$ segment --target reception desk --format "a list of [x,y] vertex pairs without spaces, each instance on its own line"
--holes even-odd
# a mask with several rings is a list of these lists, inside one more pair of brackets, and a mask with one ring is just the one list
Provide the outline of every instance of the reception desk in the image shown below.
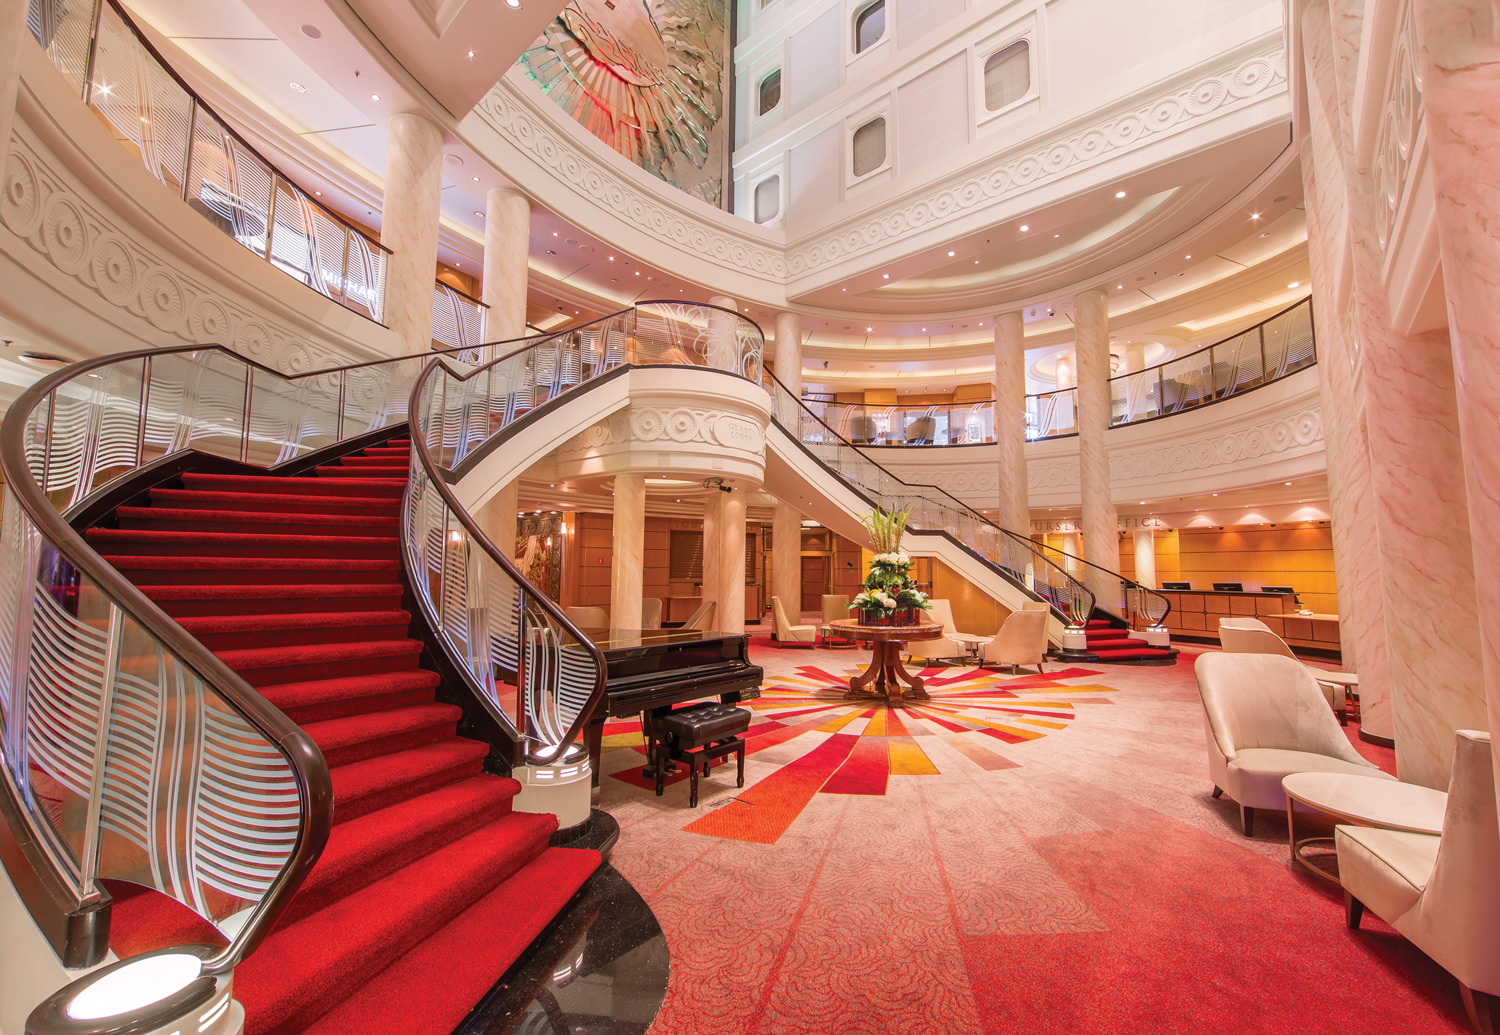
[[1299,615],[1295,613],[1294,596],[1254,592],[1228,593],[1204,591],[1162,591],[1172,607],[1165,623],[1175,636],[1218,644],[1218,624],[1221,617],[1255,617],[1262,621],[1293,648],[1337,655],[1340,650],[1338,615]]

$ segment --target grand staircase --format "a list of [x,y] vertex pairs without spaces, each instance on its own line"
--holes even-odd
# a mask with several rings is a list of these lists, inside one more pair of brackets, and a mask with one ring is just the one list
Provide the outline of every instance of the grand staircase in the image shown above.
[[[489,745],[457,736],[460,708],[434,699],[440,675],[424,665],[422,643],[407,634],[412,617],[402,606],[397,520],[409,470],[410,442],[401,438],[344,457],[303,477],[184,472],[180,487],[153,488],[141,505],[120,506],[110,520],[86,532],[87,541],[129,580],[314,738],[331,769],[335,822],[325,850],[265,941],[234,972],[234,987],[252,1033],[350,1035],[385,1031],[447,1035],[598,868],[598,852],[547,846],[556,817],[513,811],[518,782],[482,771]],[[166,945],[225,939],[175,899],[115,881],[111,947],[122,957]]]

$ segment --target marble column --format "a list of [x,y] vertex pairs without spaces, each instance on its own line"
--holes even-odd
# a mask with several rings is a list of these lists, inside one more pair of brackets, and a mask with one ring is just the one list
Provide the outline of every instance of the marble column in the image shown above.
[[1330,491],[1332,537],[1340,624],[1342,666],[1361,678],[1361,735],[1391,741],[1394,731],[1378,548],[1379,532],[1375,515],[1364,423],[1363,387],[1355,376],[1358,354],[1350,307],[1337,291],[1346,239],[1347,192],[1340,148],[1341,131],[1332,64],[1326,4],[1310,17],[1311,38],[1303,37],[1309,112],[1308,143],[1302,161],[1314,312],[1333,315],[1317,320],[1318,369]]
[[525,195],[511,188],[493,188],[487,194],[481,301],[488,307],[484,340],[489,342],[510,340],[525,337],[529,246],[530,202]]
[[5,169],[7,164],[20,76],[20,69],[23,46],[33,41],[27,26],[28,4],[22,0],[0,0],[0,186],[5,184]]
[[1381,579],[1391,682],[1398,773],[1403,780],[1445,790],[1449,783],[1455,729],[1475,729],[1487,723],[1465,479],[1451,348],[1446,332],[1418,335],[1402,333],[1393,325],[1383,269],[1385,256],[1379,244],[1376,205],[1383,203],[1372,167],[1360,167],[1353,152],[1352,101],[1362,23],[1352,4],[1332,4],[1334,71],[1343,133],[1355,309],[1360,343],[1370,469],[1379,534]]
[[781,600],[789,620],[795,621],[800,612],[801,600],[801,514],[794,506],[778,501],[773,514],[772,533],[772,593]]
[[432,339],[432,317],[442,185],[443,131],[427,118],[413,114],[396,114],[389,123],[380,243],[393,252],[388,258],[384,323],[396,333],[402,355],[430,351]]
[[746,493],[737,489],[733,492],[720,494],[723,500],[720,518],[721,547],[720,562],[720,613],[723,620],[715,623],[715,628],[738,634],[743,633],[746,617],[745,604],[746,536]]
[[1125,368],[1126,372],[1135,373],[1145,369],[1146,365],[1145,358],[1146,347],[1145,343],[1130,343],[1125,346],[1124,352]]
[[722,526],[722,513],[725,494],[715,490],[709,492],[704,503],[702,546],[702,585],[701,594],[704,601],[718,604],[711,628],[716,630],[724,628],[720,623],[723,616],[723,609],[720,599],[721,590]]
[[644,476],[639,474],[620,474],[614,480],[612,543],[611,607],[610,620],[612,629],[641,629],[644,564],[645,502]]
[[800,399],[803,379],[802,374],[803,363],[802,350],[802,317],[799,313],[784,312],[776,314],[773,362],[775,378],[795,397]]
[[1150,530],[1136,530],[1133,535],[1135,575],[1134,580],[1142,586],[1153,589],[1157,588],[1156,555],[1154,540],[1154,532]]
[[[1482,663],[1490,730],[1500,729],[1500,415],[1500,243],[1493,228],[1500,213],[1500,195],[1495,188],[1495,158],[1500,149],[1500,127],[1494,116],[1500,91],[1500,17],[1488,0],[1414,0],[1413,9],[1421,45],[1422,98],[1436,198],[1437,218],[1455,372],[1457,410],[1461,428]],[[1500,754],[1496,757],[1497,777],[1500,781]]]
[[726,296],[716,295],[709,299],[710,305],[720,308],[709,310],[706,355],[706,364],[717,369],[738,370],[735,328],[739,325],[734,315],[738,312],[736,300]]
[[995,391],[994,431],[999,457],[998,482],[999,502],[998,525],[1022,535],[1028,534],[1030,521],[1027,469],[1024,449],[1026,440],[1026,402],[1024,329],[1021,311],[1012,311],[994,315]]
[[519,481],[513,479],[496,493],[483,505],[475,516],[480,528],[500,552],[508,559],[514,559],[517,533],[518,497]]
[[1100,288],[1079,293],[1074,299],[1075,349],[1077,359],[1078,431],[1084,558],[1097,567],[1087,568],[1085,581],[1100,608],[1119,613],[1122,605],[1119,581],[1111,575],[1119,566],[1119,536],[1117,511],[1110,494],[1108,450],[1106,436],[1110,426],[1110,356],[1108,327],[1107,294]]

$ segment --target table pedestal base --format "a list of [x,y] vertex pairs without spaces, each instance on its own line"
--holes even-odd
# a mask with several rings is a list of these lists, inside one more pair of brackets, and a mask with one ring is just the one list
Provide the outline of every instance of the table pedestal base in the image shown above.
[[1295,805],[1289,800],[1287,809],[1289,846],[1292,858],[1310,872],[1323,879],[1335,884],[1342,884],[1337,869],[1337,856],[1333,856],[1332,867],[1320,865],[1306,854],[1306,850],[1313,845],[1333,846],[1336,838],[1324,836],[1299,838],[1296,830]]
[[930,700],[921,677],[910,674],[903,666],[900,659],[901,641],[876,641],[873,645],[871,661],[865,672],[849,679],[849,689],[844,696],[847,700],[870,699],[884,700],[890,707],[902,707],[907,700],[924,701]]

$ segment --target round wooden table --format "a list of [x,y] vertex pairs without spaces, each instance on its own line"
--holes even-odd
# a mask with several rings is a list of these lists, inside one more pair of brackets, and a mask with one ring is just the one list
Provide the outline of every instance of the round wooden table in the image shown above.
[[930,700],[922,679],[907,672],[900,662],[901,647],[906,642],[939,639],[944,635],[942,625],[928,622],[902,626],[867,626],[854,619],[845,619],[827,623],[821,628],[824,635],[874,643],[871,662],[862,674],[850,678],[846,699],[879,699],[894,707],[902,707],[905,700]]
[[1445,792],[1418,785],[1352,774],[1309,772],[1287,775],[1281,783],[1288,800],[1288,837],[1293,858],[1313,873],[1334,883],[1339,883],[1337,872],[1315,864],[1304,852],[1310,844],[1333,842],[1333,838],[1320,837],[1298,838],[1293,803],[1299,803],[1344,823],[1434,835],[1442,834],[1448,796]]

